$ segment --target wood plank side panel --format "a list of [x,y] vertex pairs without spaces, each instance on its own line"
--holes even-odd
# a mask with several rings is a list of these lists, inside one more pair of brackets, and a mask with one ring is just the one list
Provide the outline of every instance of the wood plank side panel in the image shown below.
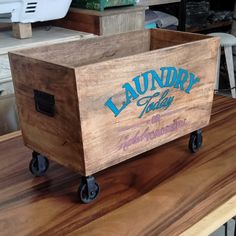
[[75,67],[114,59],[145,52],[150,49],[150,30],[141,30],[136,32],[131,32],[118,35],[107,36],[84,39],[76,41],[57,44],[21,51],[18,52],[26,56],[37,58],[43,61],[51,62],[57,64],[66,65],[69,67]]
[[69,11],[69,12],[65,18],[61,20],[54,21],[54,24],[58,26],[74,30],[76,30],[91,33],[95,34],[96,35],[100,35],[100,25],[99,16],[94,15],[90,14],[86,14],[78,12]]
[[142,10],[141,11],[125,13],[121,13],[117,15],[113,15],[100,17],[100,35],[109,35],[127,32],[144,29],[145,12],[146,11]]
[[183,32],[166,30],[151,30],[151,50],[173,46],[190,42],[206,39],[211,37],[208,36],[197,34]]
[[[32,149],[58,162],[59,163],[77,170],[79,173],[84,174],[83,150],[81,136],[80,122],[78,110],[78,101],[75,83],[74,70],[64,67],[16,54],[11,53],[9,54],[17,103],[21,126],[25,144]],[[55,102],[55,117],[50,117],[36,111],[34,97],[34,90],[38,90],[54,96]]]
[[68,28],[70,29],[93,33],[97,35],[103,35],[114,34],[132,31],[137,30],[144,29],[144,19],[145,7],[127,7],[106,9],[106,10],[101,12],[92,10],[83,9],[75,8],[71,8],[66,17],[63,19],[55,21],[53,22],[58,26]]
[[[216,73],[216,62],[219,43],[218,39],[209,39],[178,46],[167,49],[163,49],[120,59],[86,66],[77,69],[77,85],[79,96],[82,131],[85,154],[85,162],[87,173],[91,174],[144,152],[205,126],[208,124],[210,118],[213,95],[213,90]],[[175,97],[173,105],[167,110],[159,110],[155,112],[150,112],[141,119],[138,118],[142,109],[137,107],[133,101],[117,118],[105,105],[106,101],[113,96],[113,101],[118,108],[122,107],[125,101],[125,91],[121,88],[125,83],[129,83],[133,85],[132,79],[147,71],[154,70],[160,73],[160,68],[168,66],[182,68],[192,72],[200,78],[201,83],[192,90],[190,94],[186,94],[176,89],[170,89],[170,95]],[[163,129],[174,123],[176,120],[183,121],[185,125],[176,131],[161,136],[161,137],[149,139],[139,138],[139,142],[136,137],[142,135],[147,135],[147,128],[149,133]],[[155,115],[159,115],[163,118],[157,122],[151,122]],[[153,92],[149,89],[145,96],[152,96]],[[157,88],[160,93],[164,92],[166,88],[161,89]]]

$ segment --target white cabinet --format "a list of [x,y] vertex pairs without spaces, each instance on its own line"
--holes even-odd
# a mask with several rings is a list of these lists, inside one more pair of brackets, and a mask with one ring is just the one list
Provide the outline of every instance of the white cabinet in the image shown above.
[[0,92],[1,94],[5,94],[14,93],[14,91],[11,76],[10,67],[8,57],[8,55],[6,54],[2,55],[0,55]]
[[95,36],[92,34],[70,30],[62,28],[56,27],[47,28],[43,27],[44,28],[38,28],[33,30],[33,37],[28,39],[24,39],[20,40],[12,37],[10,31],[0,32],[0,92],[2,95],[14,93],[13,85],[11,77],[11,73],[10,68],[8,57],[8,52],[28,48],[40,46],[48,44],[64,42],[76,40]]

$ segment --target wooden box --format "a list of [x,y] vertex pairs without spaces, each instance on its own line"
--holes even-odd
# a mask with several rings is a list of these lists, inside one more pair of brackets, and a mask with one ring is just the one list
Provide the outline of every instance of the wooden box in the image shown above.
[[54,22],[55,25],[66,28],[91,33],[98,35],[108,35],[115,34],[144,29],[145,13],[145,7],[141,6],[134,6],[132,7],[125,7],[113,9],[108,9],[102,12],[91,10],[75,8],[71,8],[66,17],[60,20]]
[[195,34],[156,29],[158,30],[144,30],[117,35],[93,38],[46,46],[9,53],[20,120],[25,144],[32,149],[63,165],[73,168],[83,175],[87,176],[109,167],[208,125],[211,113],[219,42],[218,38]]
[[73,0],[72,2],[72,6],[77,7],[85,8],[88,9],[93,10],[104,11],[105,8],[113,7],[124,6],[131,5],[135,5],[136,1],[134,0],[108,0],[110,1],[104,0]]

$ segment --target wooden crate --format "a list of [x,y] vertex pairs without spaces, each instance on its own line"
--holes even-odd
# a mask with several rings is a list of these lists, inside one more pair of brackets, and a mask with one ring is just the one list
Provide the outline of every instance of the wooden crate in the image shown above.
[[58,25],[58,26],[70,29],[91,33],[98,35],[108,35],[115,34],[144,29],[145,13],[145,7],[141,6],[135,6],[133,7],[125,7],[113,9],[108,9],[102,12],[91,10],[75,8],[71,8],[66,17],[60,20],[54,21],[54,24]]
[[83,175],[87,176],[116,164],[206,126],[209,122],[212,105],[214,85],[216,74],[217,54],[219,46],[219,39],[201,35],[156,29],[158,30],[145,30],[110,36],[93,38],[9,53],[18,108],[24,140],[27,146],[63,165],[73,168]]
[[72,6],[75,7],[85,8],[88,9],[93,10],[104,11],[105,8],[116,7],[120,6],[135,5],[136,1],[134,0],[108,0],[110,1],[104,0],[73,0],[72,2]]

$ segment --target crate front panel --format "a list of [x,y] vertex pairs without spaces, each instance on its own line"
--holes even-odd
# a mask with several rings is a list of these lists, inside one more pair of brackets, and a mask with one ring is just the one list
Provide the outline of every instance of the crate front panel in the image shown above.
[[[213,38],[160,50],[86,66],[77,69],[77,87],[79,99],[86,173],[91,174],[163,144],[207,125],[210,118],[213,96],[213,91],[216,72],[217,51],[219,46],[218,40]],[[156,82],[158,77],[163,79],[163,88]],[[165,74],[169,69],[170,77]],[[173,84],[169,86],[167,79]],[[179,77],[182,82],[177,83]],[[163,70],[163,78],[161,74]]]

